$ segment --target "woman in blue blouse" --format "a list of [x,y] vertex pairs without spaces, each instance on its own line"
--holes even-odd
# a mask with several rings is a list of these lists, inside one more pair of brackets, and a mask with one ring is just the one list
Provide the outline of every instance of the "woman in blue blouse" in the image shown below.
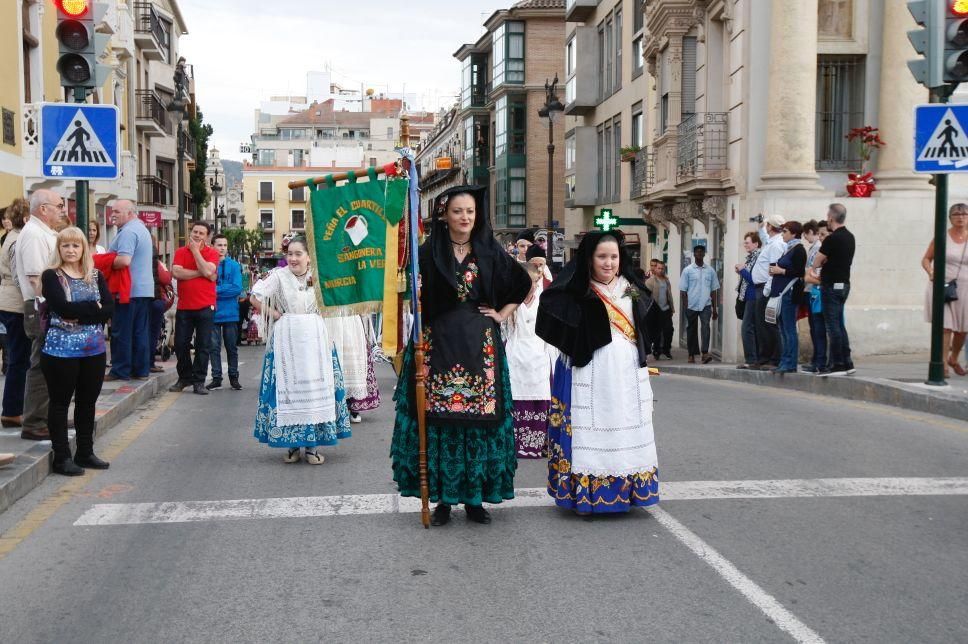
[[[95,414],[95,404],[103,384],[106,363],[103,325],[109,320],[113,311],[113,299],[102,274],[94,269],[86,235],[78,227],[68,227],[57,235],[57,252],[51,267],[41,275],[42,293],[46,305],[48,328],[40,364],[49,392],[48,426],[54,454],[53,472],[69,476],[83,475],[84,468],[107,469],[110,465],[96,456],[93,449]],[[67,430],[67,414],[72,397],[75,401],[76,454],[72,460]]]

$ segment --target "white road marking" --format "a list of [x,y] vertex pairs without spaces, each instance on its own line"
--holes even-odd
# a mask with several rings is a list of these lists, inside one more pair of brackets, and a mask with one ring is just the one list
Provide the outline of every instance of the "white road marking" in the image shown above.
[[807,643],[823,643],[823,639],[784,607],[776,598],[769,594],[701,538],[661,508],[655,507],[650,510],[653,517],[675,537],[697,556],[711,567],[728,583],[732,586],[763,613],[774,622],[776,626],[790,635],[798,642]]
[[[96,526],[156,523],[177,523],[223,520],[295,518],[420,512],[419,499],[403,498],[395,494],[354,495],[147,503],[97,504],[87,511],[75,522],[75,526]],[[659,486],[663,501],[734,499],[824,498],[837,497],[956,495],[968,495],[968,478],[844,478],[838,479],[763,480],[757,481],[702,481],[664,482]],[[544,488],[516,489],[516,499],[500,504],[502,508],[549,506],[554,504]]]

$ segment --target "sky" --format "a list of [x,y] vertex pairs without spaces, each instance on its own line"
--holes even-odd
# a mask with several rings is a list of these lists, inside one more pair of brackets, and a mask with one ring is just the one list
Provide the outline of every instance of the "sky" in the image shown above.
[[332,67],[333,81],[352,87],[364,86],[378,91],[417,94],[418,100],[411,108],[433,110],[453,104],[460,86],[460,65],[452,55],[462,44],[476,41],[483,33],[483,22],[495,11],[512,5],[514,0],[395,0],[178,0],[189,32],[180,42],[180,53],[194,66],[196,99],[206,121],[215,128],[208,147],[218,147],[222,158],[240,160],[239,143],[248,142],[253,129],[254,110],[271,95],[305,95],[306,72]]

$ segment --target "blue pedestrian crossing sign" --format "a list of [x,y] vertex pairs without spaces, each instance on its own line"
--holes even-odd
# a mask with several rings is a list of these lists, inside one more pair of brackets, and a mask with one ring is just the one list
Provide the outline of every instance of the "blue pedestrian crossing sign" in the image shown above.
[[114,180],[119,178],[119,111],[117,106],[58,103],[49,103],[41,105],[40,129],[42,176],[50,178],[84,180]]
[[914,171],[921,173],[942,174],[968,172],[968,132],[965,128],[968,124],[968,105],[947,104],[920,105],[915,107],[915,120]]

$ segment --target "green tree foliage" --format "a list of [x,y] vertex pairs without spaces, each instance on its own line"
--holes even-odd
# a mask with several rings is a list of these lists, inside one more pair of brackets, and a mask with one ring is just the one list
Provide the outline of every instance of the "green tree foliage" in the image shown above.
[[190,216],[197,217],[201,211],[210,201],[209,189],[205,177],[205,173],[207,165],[208,141],[213,132],[212,125],[204,123],[202,109],[196,109],[195,114],[189,121],[189,132],[195,143],[195,167],[190,176],[190,190],[196,209],[196,213],[189,213]]
[[231,256],[236,259],[243,255],[250,261],[258,251],[261,244],[261,231],[236,228],[234,229],[227,229],[223,231],[227,238],[229,246],[228,251]]

